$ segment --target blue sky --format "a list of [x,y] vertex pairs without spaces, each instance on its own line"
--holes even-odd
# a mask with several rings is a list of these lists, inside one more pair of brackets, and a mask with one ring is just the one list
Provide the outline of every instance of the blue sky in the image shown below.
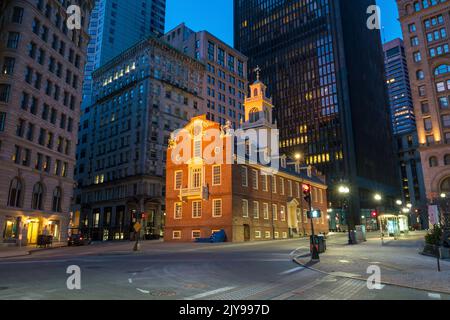
[[[166,30],[168,31],[180,23],[185,22],[192,29],[196,31],[207,30],[227,43],[233,45],[233,0],[167,0],[167,7]],[[382,9],[382,23],[384,27],[384,38],[388,41],[401,36],[401,30],[398,20],[398,13],[395,0],[376,0]]]

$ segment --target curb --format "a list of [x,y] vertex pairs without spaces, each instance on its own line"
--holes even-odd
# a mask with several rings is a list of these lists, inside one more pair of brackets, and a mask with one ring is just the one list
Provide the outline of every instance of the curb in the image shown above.
[[[322,270],[307,266],[301,262],[298,258],[292,258],[294,262],[303,267],[310,270],[335,277],[342,278],[357,280],[367,282],[367,279],[365,279],[361,277],[347,276],[341,275],[334,275],[328,272],[322,271]],[[398,287],[403,288],[416,290],[426,292],[439,293],[443,294],[450,295],[450,291],[434,290],[427,289],[414,287],[406,285],[398,284],[385,281],[381,281],[381,284],[385,285]]]
[[37,252],[48,251],[54,249],[56,249],[68,247],[67,245],[63,245],[63,246],[54,247],[44,248],[39,249],[39,248],[29,250],[24,252],[25,253],[12,256],[0,257],[0,259],[18,258],[20,257],[29,256]]

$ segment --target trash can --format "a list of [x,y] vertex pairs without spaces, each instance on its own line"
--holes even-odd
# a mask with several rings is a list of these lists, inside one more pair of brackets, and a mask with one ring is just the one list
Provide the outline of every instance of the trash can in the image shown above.
[[316,235],[313,237],[314,236],[310,236],[310,248],[311,254],[313,250],[313,246],[315,246],[318,253],[324,253],[326,250],[326,240],[324,236],[322,235]]

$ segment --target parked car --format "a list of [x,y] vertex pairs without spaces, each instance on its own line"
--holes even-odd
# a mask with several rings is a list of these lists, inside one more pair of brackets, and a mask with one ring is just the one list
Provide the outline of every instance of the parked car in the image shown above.
[[70,233],[69,231],[68,244],[68,246],[79,246],[90,245],[92,241],[90,237],[87,235],[83,234],[76,229],[72,229]]

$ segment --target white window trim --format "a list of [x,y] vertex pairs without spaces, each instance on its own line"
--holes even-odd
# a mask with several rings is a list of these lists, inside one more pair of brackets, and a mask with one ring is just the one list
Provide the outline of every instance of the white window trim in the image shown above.
[[[183,179],[182,180],[183,176],[183,171],[181,170],[177,170],[176,172],[175,170],[174,179],[174,190],[178,190],[182,189]],[[181,179],[180,186],[181,187],[177,188],[177,174],[181,173],[179,174],[181,174]]]
[[285,182],[283,177],[282,179],[280,176],[280,185],[281,185],[280,189],[280,193],[281,195],[285,195],[285,184],[284,186]]
[[[194,239],[201,238],[201,230],[192,230],[191,234],[191,238]],[[199,233],[199,236],[198,237],[194,237],[194,233]]]
[[[174,219],[177,220],[181,220],[182,218],[182,202],[175,202],[174,205]],[[180,211],[180,217],[177,217],[176,212],[177,214],[177,205],[180,205],[181,210]]]
[[280,209],[280,220],[283,222],[287,221],[286,220],[286,208],[285,206],[281,206]]
[[277,204],[273,204],[272,207],[272,213],[273,217],[272,217],[274,221],[278,221],[278,208]]
[[[242,217],[244,218],[248,218],[249,216],[249,204],[248,200],[244,199],[243,198],[241,203],[242,207]],[[244,203],[246,203],[246,212],[244,212]]]
[[[212,166],[212,185],[215,186],[220,186],[222,181],[222,174],[221,165],[216,165]],[[217,185],[215,182],[215,174],[214,170],[217,168],[219,168],[219,182]]]
[[[263,214],[264,220],[270,220],[269,204],[267,203],[263,203]],[[266,210],[267,208],[267,212]]]
[[255,232],[255,239],[261,239],[262,236],[261,231],[257,230]]
[[[258,190],[259,188],[259,175],[258,170],[254,169],[252,171],[252,187],[254,190]],[[255,184],[256,181],[256,186]]]
[[[200,219],[202,216],[202,201],[193,201],[192,204],[192,218],[195,219]],[[200,203],[200,205],[199,216],[194,216],[194,204],[196,203]]]
[[[213,199],[212,205],[213,203],[212,217],[214,218],[218,218],[222,217],[223,212],[221,211],[223,210],[222,205],[223,204],[222,199]],[[220,202],[220,215],[216,215],[215,212],[215,208],[216,208],[215,206],[217,202]]]
[[268,176],[267,174],[263,174],[262,177],[262,188],[263,190],[261,191],[267,192],[268,190],[268,183],[269,181]]
[[245,172],[245,180],[243,179],[244,177],[241,177],[241,183],[244,182],[242,185],[244,187],[248,187],[248,168],[244,166],[240,168],[242,168],[242,170],[241,174],[244,174]]
[[[258,201],[254,201],[253,204],[253,206],[252,215],[254,219],[259,219],[259,203]],[[255,209],[258,209],[256,210],[257,214],[255,217]]]
[[278,193],[277,192],[277,178],[276,176],[272,176],[271,182],[272,188],[273,189],[272,192],[274,194]]
[[[180,240],[182,236],[182,235],[181,231],[177,230],[174,230],[172,234],[172,239],[176,240]],[[177,234],[180,236],[175,236]]]
[[266,231],[265,234],[265,239],[270,239],[271,237],[271,232],[270,231]]

